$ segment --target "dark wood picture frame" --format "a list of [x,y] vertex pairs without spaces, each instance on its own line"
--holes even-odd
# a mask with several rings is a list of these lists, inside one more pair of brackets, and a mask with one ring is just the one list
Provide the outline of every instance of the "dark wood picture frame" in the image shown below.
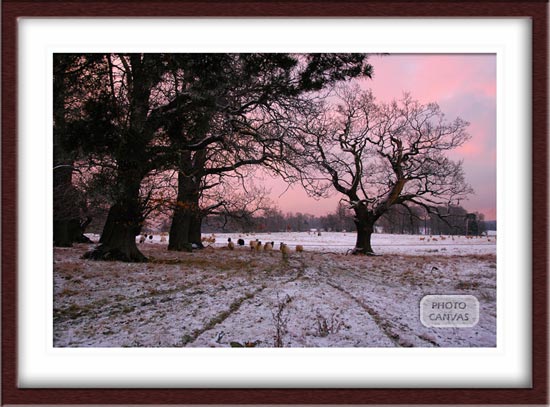
[[[547,115],[548,101],[547,81],[548,67],[548,1],[528,1],[502,2],[492,1],[452,2],[402,1],[305,1],[297,0],[267,1],[256,0],[226,1],[178,1],[166,2],[154,0],[136,1],[62,1],[32,0],[26,1],[4,0],[2,6],[2,281],[2,404],[215,404],[465,404],[547,404],[548,342],[548,287],[547,270],[548,260],[547,219],[548,119]],[[481,389],[328,389],[207,389],[20,389],[17,385],[17,196],[17,69],[17,19],[24,16],[31,17],[205,17],[210,16],[237,17],[363,17],[529,17],[532,21],[532,175],[532,219],[537,228],[532,231],[532,306],[533,310],[532,329],[532,388],[524,389],[501,388]]]

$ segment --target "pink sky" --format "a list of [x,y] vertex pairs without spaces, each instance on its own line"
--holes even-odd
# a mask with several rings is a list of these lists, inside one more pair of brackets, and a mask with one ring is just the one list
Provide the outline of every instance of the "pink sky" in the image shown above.
[[[437,102],[449,121],[458,116],[471,123],[468,129],[472,139],[453,153],[452,159],[462,159],[467,181],[475,189],[469,200],[461,203],[466,209],[483,213],[487,220],[496,220],[496,56],[492,54],[394,54],[385,56],[370,56],[370,62],[374,68],[374,79],[361,80],[361,85],[372,90],[378,100],[387,101],[398,98],[405,92],[409,92],[413,98],[425,103]],[[322,200],[315,200],[307,196],[300,186],[296,186],[279,196],[286,189],[286,185],[278,180],[266,178],[264,184],[271,189],[271,196],[283,212],[299,212],[320,215],[333,212],[342,195],[336,193],[330,198]]]

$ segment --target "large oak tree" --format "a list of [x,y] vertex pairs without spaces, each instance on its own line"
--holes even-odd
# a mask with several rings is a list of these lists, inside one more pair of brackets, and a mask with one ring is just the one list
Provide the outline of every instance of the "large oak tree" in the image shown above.
[[301,117],[301,142],[295,152],[300,159],[300,169],[308,173],[303,178],[306,187],[313,195],[328,187],[343,195],[353,211],[357,235],[354,254],[374,254],[371,239],[376,221],[396,204],[411,210],[411,206],[422,207],[430,214],[445,215],[440,209],[457,203],[473,191],[464,178],[462,162],[452,160],[447,153],[463,145],[470,137],[466,131],[468,123],[459,118],[448,122],[436,103],[422,104],[406,94],[402,99],[388,103],[377,102],[371,91],[365,91],[357,87],[338,88],[336,95],[317,105]]
[[88,156],[93,163],[96,172],[110,175],[103,178],[110,183],[104,187],[109,190],[111,204],[98,247],[84,256],[87,258],[101,260],[146,261],[145,257],[138,249],[135,242],[135,236],[141,231],[146,211],[141,188],[144,178],[159,166],[162,158],[167,152],[165,147],[156,143],[160,122],[161,112],[170,101],[165,99],[161,91],[163,76],[166,70],[166,59],[160,54],[105,54],[94,56],[101,59],[102,63],[92,75],[101,75],[101,83],[97,92],[90,95],[83,101],[79,120],[75,122],[72,131],[75,142]]

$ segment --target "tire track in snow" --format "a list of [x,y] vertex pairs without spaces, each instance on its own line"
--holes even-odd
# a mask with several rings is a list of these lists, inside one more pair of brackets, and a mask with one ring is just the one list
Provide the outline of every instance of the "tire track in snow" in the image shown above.
[[[378,327],[397,347],[415,347],[409,340],[402,338],[400,334],[394,331],[394,327],[392,323],[383,317],[373,308],[349,292],[339,285],[332,281],[327,279],[326,284],[336,289],[346,295],[354,301],[366,311],[371,316]],[[439,347],[440,345],[432,339],[424,337],[413,332],[411,334],[424,342],[426,342],[435,347]],[[411,329],[407,326],[402,325],[403,329],[404,327]]]
[[254,291],[248,293],[232,302],[227,310],[223,311],[212,318],[205,324],[202,328],[196,329],[189,335],[185,335],[182,340],[182,346],[186,346],[194,341],[201,335],[205,332],[213,328],[227,319],[231,315],[237,311],[243,303],[245,301],[252,298],[260,292],[264,290],[267,286],[262,286]]
[[[182,346],[186,346],[194,341],[205,332],[206,332],[212,329],[217,325],[224,322],[228,318],[239,310],[241,306],[246,300],[250,300],[268,287],[267,285],[263,285],[252,292],[247,293],[242,297],[239,298],[231,303],[228,310],[223,311],[212,318],[201,328],[195,330],[189,335],[184,336],[182,340]],[[296,275],[289,279],[284,281],[282,285],[295,281],[303,276],[306,266],[304,262],[297,259],[300,264],[297,271]]]
[[354,301],[369,314],[380,330],[398,347],[403,347],[399,341],[399,336],[390,330],[390,324],[387,320],[383,319],[377,311],[363,302],[352,294],[347,291],[337,284],[327,279],[326,284],[336,289],[347,296]]

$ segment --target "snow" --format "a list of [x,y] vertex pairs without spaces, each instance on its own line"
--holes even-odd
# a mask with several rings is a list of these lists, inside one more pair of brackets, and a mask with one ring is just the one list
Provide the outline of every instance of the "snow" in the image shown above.
[[[496,238],[439,237],[399,235],[373,235],[373,249],[382,256],[371,257],[346,255],[346,251],[354,246],[354,233],[314,233],[242,234],[215,234],[216,242],[206,249],[189,253],[169,252],[159,236],[138,246],[151,262],[140,264],[88,261],[80,258],[91,246],[82,244],[54,250],[54,347],[226,347],[237,344],[273,348],[277,338],[284,347],[496,347]],[[419,306],[422,297],[433,294],[462,294],[475,296],[480,304],[480,320],[476,326],[469,328],[427,328],[420,323]],[[272,252],[251,252],[248,242],[257,238],[263,242],[274,241],[277,248]],[[293,253],[285,260],[277,250],[281,241],[290,245],[303,244],[305,253]],[[231,251],[226,248],[227,237],[245,239],[246,245]]]
[[[379,234],[372,234],[372,246],[376,253],[383,254],[415,254],[438,253],[443,255],[486,254],[496,254],[496,237],[488,237],[445,236],[435,235],[431,236]],[[355,246],[356,234],[348,232],[321,232],[321,237],[317,233],[299,232],[283,233],[233,234],[215,234],[217,240],[213,247],[225,247],[228,238],[240,237],[245,239],[246,244],[251,240],[257,239],[263,242],[274,241],[278,249],[280,241],[293,247],[297,244],[301,244],[308,250],[326,252],[345,253]]]
[[[496,254],[496,233],[488,236],[412,235],[379,234],[375,232],[372,236],[372,246],[377,254],[428,254],[435,253],[443,255]],[[307,250],[323,252],[345,253],[355,246],[356,233],[350,232],[321,232],[320,236],[315,232],[258,233],[225,233],[205,234],[204,237],[216,237],[216,242],[212,244],[204,243],[216,248],[226,247],[228,238],[232,238],[235,243],[238,238],[243,238],[247,247],[250,240],[258,240],[264,243],[274,241],[277,249],[282,241],[293,248],[298,244],[302,245]],[[153,235],[153,241],[147,239],[146,244],[158,244],[167,245],[167,242],[161,242],[161,235]],[[97,241],[99,237],[95,235],[87,234],[92,240]],[[140,242],[138,237],[135,242]]]

